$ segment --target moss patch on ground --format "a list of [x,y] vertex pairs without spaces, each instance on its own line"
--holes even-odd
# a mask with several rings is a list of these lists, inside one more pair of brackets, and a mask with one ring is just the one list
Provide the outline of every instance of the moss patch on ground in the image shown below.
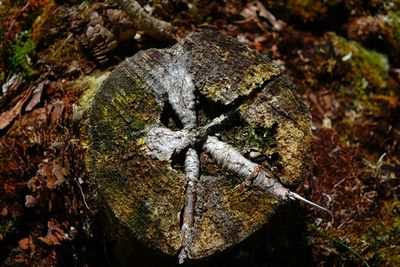
[[384,93],[387,86],[387,81],[389,78],[389,68],[387,56],[365,48],[356,42],[347,40],[333,33],[327,33],[326,36],[332,43],[335,53],[341,60],[340,65],[348,70],[343,78],[350,84],[357,99],[362,100],[366,100],[369,96],[370,93]]

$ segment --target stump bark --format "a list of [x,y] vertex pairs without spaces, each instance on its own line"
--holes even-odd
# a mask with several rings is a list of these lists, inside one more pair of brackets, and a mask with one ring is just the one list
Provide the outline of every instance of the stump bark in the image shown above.
[[[268,170],[286,187],[291,187],[300,182],[308,170],[310,162],[311,132],[309,111],[296,93],[294,83],[266,56],[251,50],[235,40],[211,31],[192,34],[169,49],[152,49],[140,52],[120,64],[103,83],[95,96],[89,113],[88,146],[87,158],[93,179],[98,186],[100,202],[109,221],[108,228],[119,235],[127,247],[137,243],[168,255],[178,255],[183,246],[182,233],[183,213],[186,201],[185,191],[189,182],[184,170],[184,154],[172,149],[170,157],[163,158],[153,151],[148,140],[149,131],[157,124],[173,132],[183,131],[187,125],[196,125],[191,128],[202,128],[222,114],[229,114],[229,118],[212,128],[212,133],[220,140],[233,147],[245,157]],[[281,203],[277,197],[248,186],[247,180],[226,170],[201,148],[202,138],[190,144],[199,154],[201,173],[196,184],[196,192],[191,240],[188,250],[188,257],[192,259],[204,258],[238,243],[267,223]]]

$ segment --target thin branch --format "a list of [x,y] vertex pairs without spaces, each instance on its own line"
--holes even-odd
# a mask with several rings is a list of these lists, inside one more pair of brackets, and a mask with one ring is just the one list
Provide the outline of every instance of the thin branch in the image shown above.
[[280,31],[286,26],[285,22],[281,21],[282,20],[277,20],[275,16],[259,1],[256,1],[256,5],[257,4],[260,11],[260,16],[261,16],[268,20],[269,23],[273,26],[274,30],[279,31]]
[[178,60],[172,62],[172,64],[166,68],[168,70],[168,74],[164,76],[161,82],[165,88],[168,88],[167,94],[168,96],[168,101],[179,118],[185,129],[192,129],[197,125],[197,121],[195,109],[195,103],[194,86],[191,75],[187,72],[186,59],[185,55],[181,55]]
[[175,40],[175,35],[176,29],[169,23],[158,19],[153,17],[144,10],[137,1],[133,0],[112,0],[119,5],[121,9],[125,11],[132,20],[138,29],[142,30],[148,35],[154,38],[161,40]]
[[182,238],[182,246],[181,251],[179,255],[179,264],[183,263],[188,256],[189,252],[189,248],[191,247],[193,237],[192,230],[193,232],[194,217],[194,213],[196,197],[196,182],[198,181],[200,174],[200,163],[199,158],[197,153],[193,148],[189,148],[186,155],[185,164],[185,169],[188,180],[186,191],[186,201],[183,213],[183,223],[181,228]]
[[274,178],[273,174],[263,168],[259,165],[250,161],[243,156],[233,147],[219,140],[213,136],[209,136],[203,146],[204,150],[209,154],[221,165],[226,169],[248,180],[250,184],[263,190],[279,198],[280,200],[285,201],[289,199],[297,199],[303,202],[328,212],[330,211],[290,191],[284,187]]
[[189,146],[195,142],[195,137],[193,133],[186,130],[177,131],[173,131],[166,127],[161,124],[158,124],[151,126],[147,133],[146,139],[146,143],[151,155],[160,160],[170,160],[173,154],[178,153],[184,150]]

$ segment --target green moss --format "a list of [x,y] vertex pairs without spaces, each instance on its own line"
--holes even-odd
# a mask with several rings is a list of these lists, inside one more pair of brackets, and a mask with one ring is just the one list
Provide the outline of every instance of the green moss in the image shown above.
[[[5,81],[5,77],[3,72],[1,70],[0,73],[0,84],[1,84]],[[1,59],[1,55],[0,57]]]
[[31,36],[31,31],[24,31],[20,33],[16,43],[12,45],[12,49],[11,53],[9,57],[10,70],[14,72],[19,72],[25,77],[30,77],[37,73],[33,68],[33,64],[32,59],[35,55],[35,50],[36,46],[34,42],[32,41]]
[[394,200],[386,202],[381,212],[381,216],[385,220],[378,220],[371,226],[371,230],[367,235],[366,239],[371,245],[372,250],[374,254],[374,265],[379,266],[397,266],[400,261],[400,218],[395,211],[400,209],[400,202],[396,197]]
[[93,134],[93,139],[96,141],[92,143],[95,149],[98,153],[104,153],[109,152],[112,146],[112,140],[114,140],[113,128],[109,125],[104,124],[106,125],[102,125],[102,127],[100,131],[94,131]]
[[144,199],[139,199],[136,203],[136,205],[133,210],[133,214],[129,224],[131,224],[133,229],[141,236],[145,236],[150,224],[151,220],[151,212],[149,208],[148,202]]
[[272,129],[268,129],[260,126],[248,124],[247,123],[244,125],[239,125],[221,133],[221,139],[226,142],[235,146],[242,150],[247,150],[251,149],[264,152],[270,145],[274,142],[273,137]]
[[347,40],[333,33],[329,33],[325,36],[332,42],[336,55],[340,58],[351,57],[347,60],[342,60],[341,65],[348,70],[345,75],[344,78],[352,87],[354,93],[357,100],[367,100],[371,92],[372,93],[385,93],[389,76],[388,70],[389,70],[388,60],[386,56],[377,52],[365,48],[356,42]]
[[127,176],[120,172],[121,171],[104,171],[105,175],[104,176],[111,181],[110,183],[117,188],[117,189],[122,190],[127,187],[128,183],[128,181]]
[[383,36],[383,40],[387,45],[390,51],[389,51],[392,57],[394,62],[399,63],[400,49],[400,9],[398,6],[397,9],[391,9],[387,10],[385,15],[378,16],[378,21],[381,35]]

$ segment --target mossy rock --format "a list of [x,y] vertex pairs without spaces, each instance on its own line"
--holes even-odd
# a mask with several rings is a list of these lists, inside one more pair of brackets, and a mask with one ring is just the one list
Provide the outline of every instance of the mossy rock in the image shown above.
[[[270,169],[284,185],[293,186],[302,180],[309,168],[311,143],[310,116],[307,108],[296,93],[294,84],[266,56],[251,50],[237,41],[212,31],[191,34],[170,49],[152,49],[140,52],[120,64],[103,83],[93,100],[89,115],[89,142],[87,161],[90,165],[91,175],[98,186],[100,201],[109,222],[106,228],[122,237],[116,242],[127,249],[136,242],[167,255],[176,255],[182,246],[181,225],[181,213],[185,203],[185,187],[188,182],[179,157],[159,161],[150,153],[146,138],[148,130],[155,124],[161,124],[174,130],[182,128],[173,111],[168,105],[168,93],[172,86],[185,88],[184,83],[193,83],[198,127],[203,126],[222,113],[237,110],[234,117],[216,133],[220,138],[235,146],[237,150],[247,156],[246,151],[258,150],[258,163],[264,167]],[[198,183],[194,225],[193,243],[189,251],[189,258],[196,259],[207,257],[238,243],[267,223],[281,202],[273,196],[244,186],[243,179],[228,173],[211,160],[206,153],[199,149],[202,172]]]

